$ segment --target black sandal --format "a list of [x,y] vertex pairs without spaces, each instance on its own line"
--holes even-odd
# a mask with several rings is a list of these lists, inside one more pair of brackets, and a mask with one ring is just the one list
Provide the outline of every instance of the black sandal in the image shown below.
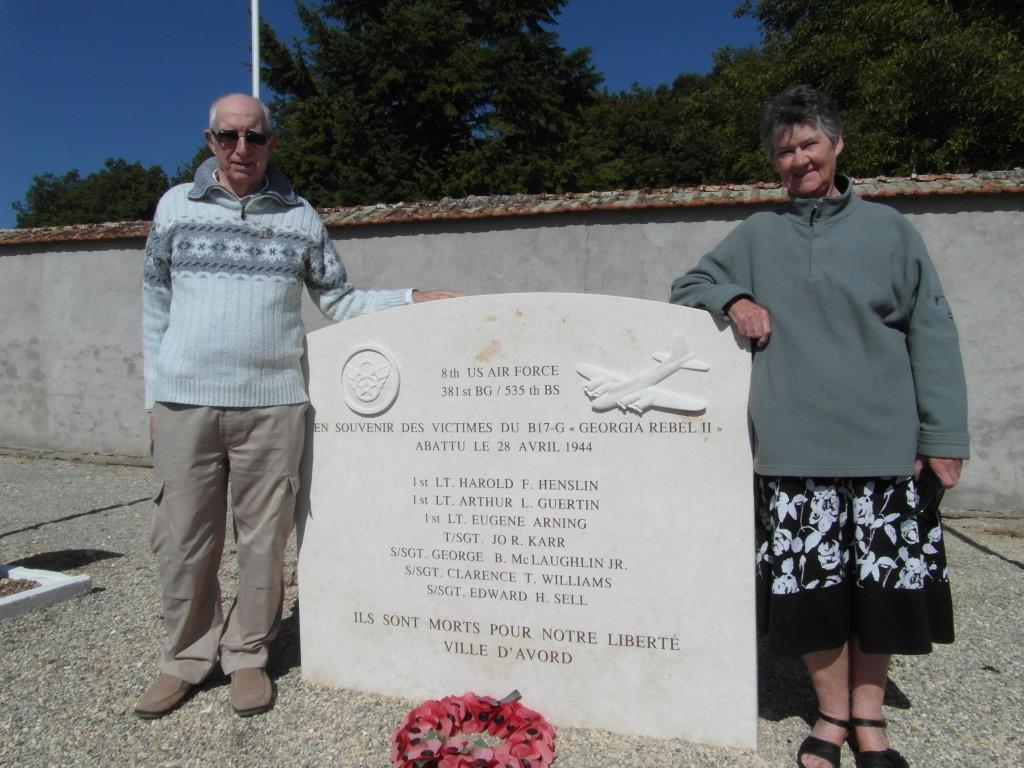
[[[812,755],[826,760],[835,768],[839,768],[841,756],[840,746],[810,734],[801,744],[796,755],[796,761],[798,768],[806,768],[801,758],[805,755]],[[849,730],[850,722],[829,716],[819,710],[818,718],[834,725]]]
[[[855,733],[852,729],[848,737],[848,742],[854,755],[857,768],[909,768],[907,761],[899,752],[892,748],[882,751],[860,751],[858,745]],[[854,717],[850,717],[850,725],[855,727],[886,728],[886,720],[876,720]]]

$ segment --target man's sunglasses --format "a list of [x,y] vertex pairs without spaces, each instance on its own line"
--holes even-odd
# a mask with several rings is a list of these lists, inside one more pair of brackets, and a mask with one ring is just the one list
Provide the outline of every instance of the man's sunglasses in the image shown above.
[[[240,135],[238,131],[227,129],[216,131],[212,134],[221,146],[228,146],[236,144],[239,141]],[[269,134],[263,132],[248,130],[240,137],[244,137],[247,145],[254,145],[261,146],[266,144],[270,138]]]

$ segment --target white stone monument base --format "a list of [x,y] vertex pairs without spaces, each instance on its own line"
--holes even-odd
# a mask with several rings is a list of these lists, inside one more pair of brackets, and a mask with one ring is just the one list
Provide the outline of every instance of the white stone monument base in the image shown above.
[[745,748],[756,747],[752,480],[746,410],[750,355],[730,329],[703,312],[648,301],[580,294],[507,294],[429,303],[380,313],[320,330],[307,337],[312,408],[304,467],[309,506],[301,502],[299,579],[303,676],[326,685],[424,699],[472,691],[500,698],[514,689],[553,723]]

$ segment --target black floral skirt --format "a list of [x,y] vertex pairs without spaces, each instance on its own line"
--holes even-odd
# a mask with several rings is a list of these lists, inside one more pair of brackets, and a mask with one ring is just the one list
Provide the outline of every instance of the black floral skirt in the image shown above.
[[770,652],[793,658],[814,651],[838,647],[856,635],[864,652],[911,654],[931,652],[932,643],[951,643],[954,636],[951,596],[937,499],[923,504],[914,478],[816,478],[755,476],[758,609],[758,626],[766,636]]

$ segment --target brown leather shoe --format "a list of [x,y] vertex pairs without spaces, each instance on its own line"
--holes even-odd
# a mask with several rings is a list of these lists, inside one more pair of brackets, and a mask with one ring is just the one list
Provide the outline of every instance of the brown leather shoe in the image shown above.
[[146,719],[156,719],[168,714],[182,703],[194,687],[192,684],[172,675],[161,673],[156,680],[138,701],[134,711],[139,718]]
[[235,712],[242,717],[246,717],[265,712],[273,707],[273,686],[266,673],[261,667],[240,669],[231,674],[231,703]]

